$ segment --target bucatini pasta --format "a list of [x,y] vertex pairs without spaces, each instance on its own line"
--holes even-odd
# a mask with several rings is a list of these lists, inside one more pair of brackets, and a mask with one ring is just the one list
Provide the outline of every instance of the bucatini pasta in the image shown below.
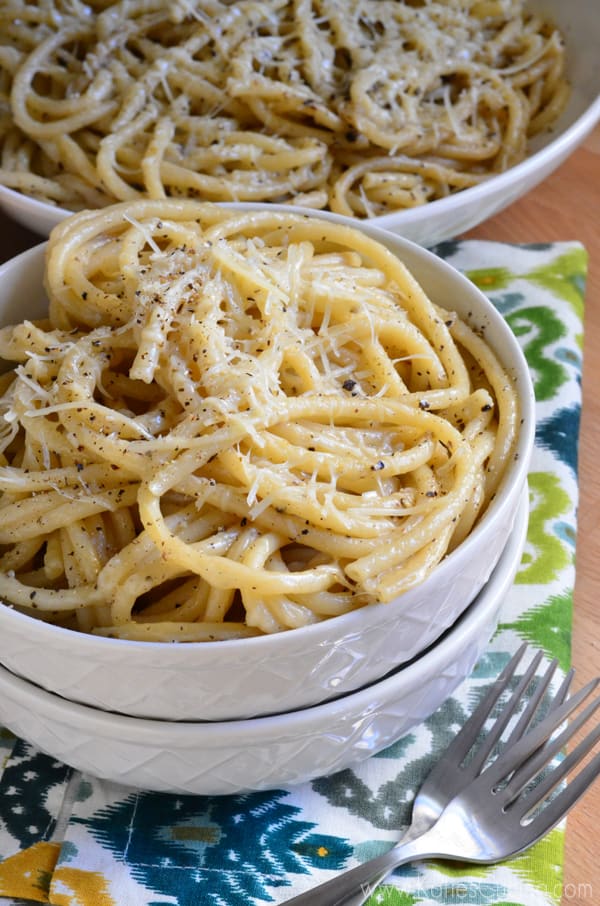
[[123,0],[117,3],[74,0],[8,0],[0,6],[0,183],[70,210],[102,206],[115,201],[180,196],[213,201],[291,202],[360,217],[375,216],[419,205],[475,184],[519,161],[526,154],[528,138],[553,124],[568,98],[562,36],[549,22],[527,10],[524,0],[247,0],[233,3],[226,0]]
[[73,628],[129,638],[196,640],[275,632],[331,617],[376,601],[388,602],[421,580],[469,531],[496,489],[515,444],[519,408],[513,384],[482,337],[454,314],[434,306],[396,255],[357,229],[319,218],[267,211],[233,212],[205,202],[171,201],[125,203],[71,217],[53,230],[46,255],[49,320],[6,327],[0,331],[0,357],[17,364],[1,378],[0,541],[0,597],[5,602]]

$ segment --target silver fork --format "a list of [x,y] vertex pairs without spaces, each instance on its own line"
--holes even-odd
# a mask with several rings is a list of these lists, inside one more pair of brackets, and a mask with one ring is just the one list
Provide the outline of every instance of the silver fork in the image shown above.
[[[427,801],[423,806],[423,816],[430,826],[417,836],[418,827],[388,852],[339,875],[327,882],[288,900],[288,904],[322,906],[363,902],[392,869],[408,861],[436,858],[485,863],[501,861],[522,852],[551,830],[583,794],[600,773],[600,752],[595,756],[571,782],[548,803],[543,802],[600,739],[600,724],[557,766],[547,771],[531,790],[531,782],[549,767],[552,759],[600,707],[600,697],[595,698],[561,734],[553,736],[556,730],[595,690],[600,680],[596,679],[558,706],[553,705],[551,712],[533,729],[526,731],[542,698],[538,688],[534,696],[535,706],[528,705],[499,756],[490,765],[486,763],[501,733],[496,724],[467,768],[476,763],[475,771],[442,808],[436,821],[435,810],[427,815]],[[462,761],[469,752],[464,729],[449,749]],[[444,770],[437,764],[432,789],[446,788]],[[493,693],[493,689],[465,727],[479,714]],[[498,719],[505,727],[514,711],[506,717],[503,711]],[[485,722],[489,709],[480,722],[476,737]],[[450,768],[452,783],[456,783],[454,768]],[[530,817],[532,812],[543,804],[539,812]],[[549,680],[547,675],[542,682],[547,687]],[[523,685],[531,667],[518,686]],[[566,680],[555,699],[561,696]]]
[[[502,695],[509,687],[528,647],[524,642],[491,686],[479,705],[429,773],[413,800],[411,822],[401,839],[402,845],[421,835],[433,825],[451,799],[480,774],[491,753],[498,744],[507,726],[519,707],[533,680],[543,655],[543,651],[537,651],[528,667],[483,740],[480,739],[480,734]],[[556,659],[550,663],[527,702],[526,706],[504,745],[511,745],[523,736],[533,721],[547,692],[558,663]],[[565,700],[574,674],[571,669],[557,691],[547,704],[548,712],[557,707]],[[371,895],[366,888],[344,900],[344,906],[361,906]],[[371,886],[376,887],[388,875],[387,870]],[[473,757],[467,761],[467,756],[474,751]]]

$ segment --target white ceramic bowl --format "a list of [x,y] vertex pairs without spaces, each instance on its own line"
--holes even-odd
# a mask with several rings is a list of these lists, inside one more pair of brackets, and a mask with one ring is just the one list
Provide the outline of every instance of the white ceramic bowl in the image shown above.
[[[496,496],[466,540],[438,565],[426,580],[390,603],[374,605],[309,626],[267,636],[207,643],[169,644],[105,638],[71,631],[37,620],[8,607],[0,606],[0,662],[13,672],[71,700],[140,717],[187,720],[217,720],[240,719],[311,706],[374,681],[422,652],[453,624],[487,580],[509,537],[526,478],[535,432],[534,396],[529,369],[517,342],[506,323],[481,292],[453,268],[421,247],[365,224],[362,228],[398,254],[434,301],[457,312],[481,330],[515,381],[523,415],[516,454],[510,461]],[[45,302],[42,286],[43,246],[38,246],[0,267],[0,324],[44,313]],[[327,219],[344,220],[331,214]]]
[[47,753],[80,770],[114,782],[154,790],[196,794],[225,794],[290,785],[335,772],[366,759],[395,741],[435,711],[466,678],[485,649],[496,626],[500,609],[520,562],[528,521],[528,496],[524,490],[512,535],[487,584],[465,614],[438,643],[410,664],[362,690],[313,708],[252,720],[211,723],[153,721],[108,713],[73,703],[37,687],[0,667],[0,722]]
[[[574,3],[566,3],[562,0],[529,0],[529,6],[550,16],[560,27],[566,37],[568,58],[567,72],[572,88],[570,100],[560,119],[550,132],[535,138],[532,142],[529,156],[519,164],[475,187],[416,208],[375,218],[371,222],[420,244],[427,245],[455,236],[476,226],[516,200],[548,176],[582,141],[600,119],[600,55],[598,51],[600,32],[597,0],[578,0]],[[52,205],[37,201],[0,185],[0,208],[18,222],[42,236],[47,236],[54,225],[67,216],[70,212]]]

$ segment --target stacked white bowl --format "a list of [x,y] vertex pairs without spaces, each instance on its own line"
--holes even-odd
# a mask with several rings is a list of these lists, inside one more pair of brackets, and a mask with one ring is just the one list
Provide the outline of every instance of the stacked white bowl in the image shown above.
[[[420,584],[388,604],[372,605],[305,627],[271,635],[219,642],[178,644],[129,641],[79,633],[35,619],[6,605],[0,608],[0,722],[63,761],[113,780],[159,789],[218,793],[299,781],[343,767],[384,747],[433,711],[468,673],[491,636],[502,599],[511,583],[520,558],[527,518],[526,481],[535,428],[533,391],[528,366],[510,329],[485,296],[457,271],[428,251],[365,223],[360,228],[398,254],[433,301],[453,310],[482,332],[516,385],[522,420],[515,455],[508,464],[499,489],[475,528]],[[42,283],[44,247],[40,245],[0,267],[0,324],[42,315],[47,305]]]
[[522,496],[510,539],[484,588],[450,630],[428,650],[389,675],[357,691],[313,707],[245,720],[204,722],[196,721],[153,720],[112,713],[64,699],[0,666],[0,721],[46,752],[80,770],[108,780],[145,789],[201,795],[215,795],[274,788],[300,783],[347,768],[386,748],[435,711],[470,674],[494,632],[504,598],[509,591],[520,560],[527,530],[528,502],[526,491]]

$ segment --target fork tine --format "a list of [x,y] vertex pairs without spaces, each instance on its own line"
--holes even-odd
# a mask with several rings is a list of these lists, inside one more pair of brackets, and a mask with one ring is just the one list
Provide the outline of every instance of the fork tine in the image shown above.
[[[471,763],[471,769],[479,772],[491,752],[498,741],[522,699],[523,694],[529,686],[536,672],[544,652],[539,650],[519,682],[513,693],[479,748]],[[518,740],[524,730],[514,737]],[[534,712],[532,712],[529,720],[531,720]]]
[[[556,671],[558,664],[558,660],[554,659],[547,668],[546,672],[539,682],[526,707],[520,717],[506,744],[511,745],[519,739],[528,729],[534,717]],[[562,683],[552,701],[554,706],[560,705],[565,700],[574,672],[572,668]]]
[[565,701],[568,695],[571,683],[575,674],[575,669],[571,668],[565,677],[554,699],[557,705]]
[[582,770],[551,802],[540,811],[526,827],[529,829],[534,828],[536,835],[535,839],[539,839],[555,827],[598,778],[600,774],[600,751]]
[[594,691],[600,681],[597,677],[551,712],[547,717],[512,746],[504,749],[496,761],[486,768],[483,774],[494,787],[508,776],[523,766],[527,759],[548,740],[551,735],[578,706]]
[[[541,679],[527,706],[523,712],[516,726],[506,742],[505,747],[511,746],[521,738],[528,729],[537,711],[543,697],[555,672],[558,662],[555,658],[550,664],[545,674]],[[559,706],[566,700],[575,671],[572,667],[564,678],[559,688],[550,703],[549,712]]]
[[[527,731],[533,720],[547,691],[558,664],[558,660],[554,659],[547,668],[545,673],[540,679],[518,721],[503,746],[508,747],[517,742]],[[495,732],[498,729],[494,726],[488,738],[477,759],[480,763],[476,766],[480,769],[499,738],[515,708],[511,708],[512,704],[517,705],[521,694],[525,691],[529,683],[524,680],[534,672],[533,667],[537,668],[542,655],[541,650],[538,658],[534,659],[528,672],[506,708],[507,713],[506,718],[498,727],[499,732]],[[559,688],[550,703],[550,710],[562,704],[566,699],[575,671],[572,667],[564,678]]]
[[527,814],[540,805],[553,789],[565,779],[569,773],[591,750],[597,743],[600,738],[600,723],[561,761],[559,765],[548,774],[530,793],[526,793],[521,802],[524,809],[523,815]]
[[471,749],[496,703],[509,684],[527,647],[527,643],[523,643],[494,682],[480,704],[463,726],[460,732],[451,743],[445,753],[445,760],[450,759],[456,763],[461,763]]
[[[516,799],[524,789],[549,762],[552,757],[562,750],[567,743],[584,724],[590,719],[600,706],[600,696],[593,701],[554,739],[541,748],[519,768],[504,789],[505,806]],[[578,747],[562,762],[565,766],[571,757],[578,751]],[[536,788],[536,795],[538,789],[542,789],[547,782],[543,780]],[[595,733],[600,733],[600,726],[590,734],[588,739],[592,738]],[[554,770],[553,774],[560,780],[559,768]],[[568,770],[568,768],[561,768],[561,770]]]

